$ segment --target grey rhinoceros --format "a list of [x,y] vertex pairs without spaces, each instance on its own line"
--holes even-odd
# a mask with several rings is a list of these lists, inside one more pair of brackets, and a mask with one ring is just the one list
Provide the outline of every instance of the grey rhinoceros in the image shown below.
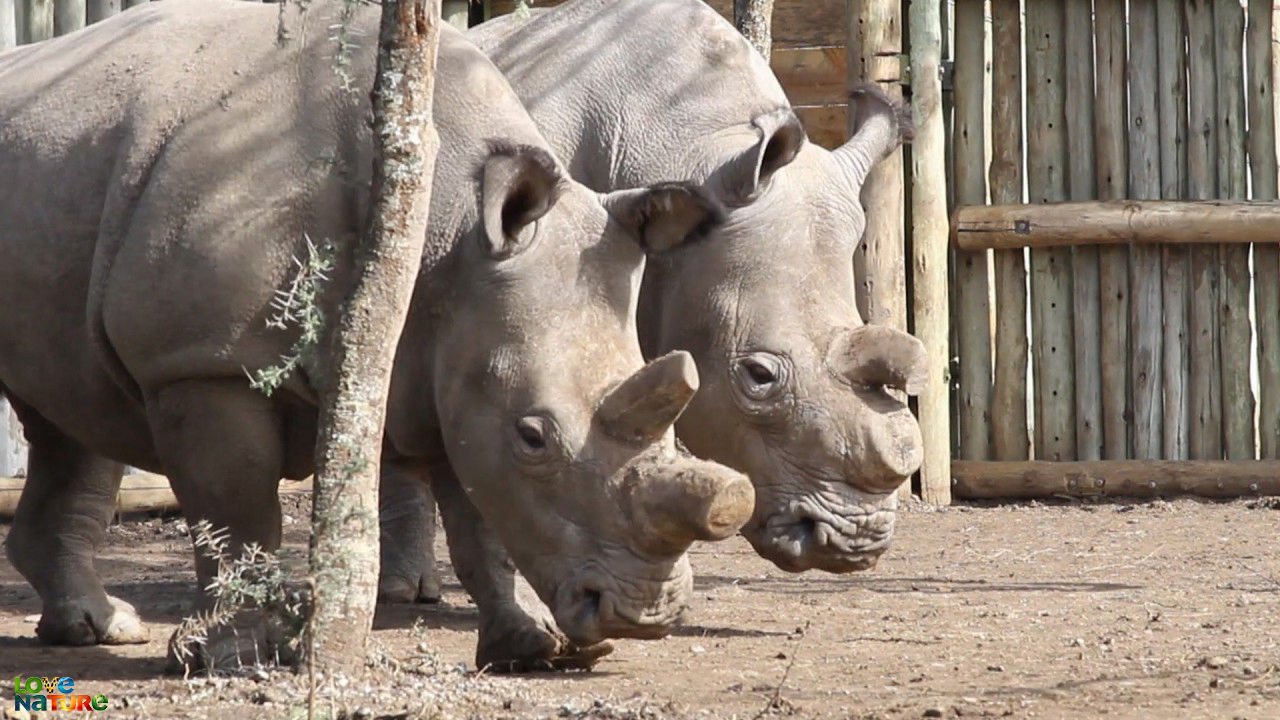
[[[482,24],[467,33],[501,69],[574,178],[599,191],[670,177],[695,183],[727,207],[727,218],[703,241],[647,265],[639,306],[641,345],[650,357],[681,347],[693,353],[704,385],[676,426],[678,437],[696,454],[747,472],[756,489],[756,508],[743,533],[760,554],[787,570],[851,571],[871,567],[890,541],[896,510],[895,490],[921,464],[922,448],[918,423],[892,390],[913,394],[926,377],[923,344],[904,332],[863,324],[855,308],[852,257],[866,224],[859,193],[870,169],[912,132],[906,111],[872,88],[857,91],[859,129],[846,144],[832,152],[811,143],[764,59],[718,14],[699,0],[572,0],[551,8],[533,10],[527,20],[511,14]],[[435,592],[429,516],[406,511],[429,506],[426,498],[393,470],[384,477],[384,496],[406,512],[384,515],[384,551],[381,596],[404,602]]]
[[[7,543],[8,557],[42,597],[39,638],[65,644],[133,642],[146,634],[132,607],[107,595],[93,565],[125,463],[167,474],[187,517],[229,528],[233,547],[252,542],[274,549],[281,539],[277,481],[311,472],[316,417],[313,381],[326,368],[307,358],[270,398],[251,388],[245,372],[278,364],[299,332],[268,328],[276,293],[289,285],[310,241],[331,241],[339,250],[320,307],[331,309],[351,276],[349,247],[364,226],[372,153],[369,103],[378,10],[361,7],[350,22],[357,46],[343,71],[357,90],[345,90],[335,70],[337,3],[316,3],[281,41],[276,7],[240,2],[174,0],[133,9],[78,33],[0,54],[0,390],[17,408],[31,445],[29,476]],[[742,474],[677,453],[670,427],[697,387],[697,373],[687,353],[671,353],[644,366],[633,317],[646,250],[671,252],[715,222],[719,211],[698,190],[676,184],[600,195],[568,179],[504,79],[480,52],[447,27],[441,33],[435,118],[441,141],[422,266],[394,366],[383,456],[402,467],[428,467],[460,552],[478,555],[499,540],[551,611],[539,627],[481,627],[495,656],[525,656],[530,641],[590,646],[608,637],[660,637],[678,617],[692,582],[684,551],[692,541],[730,536],[749,516],[753,490]],[[228,635],[206,649],[215,660],[247,651]],[[198,553],[197,572],[203,587],[214,568]],[[473,593],[502,579],[468,577]]]

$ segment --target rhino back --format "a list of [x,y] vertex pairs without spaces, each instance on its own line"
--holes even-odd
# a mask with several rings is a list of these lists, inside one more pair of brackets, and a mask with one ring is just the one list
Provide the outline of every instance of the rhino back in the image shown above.
[[[150,465],[142,398],[169,383],[192,377],[243,377],[245,371],[277,364],[297,333],[268,329],[272,297],[296,275],[294,259],[306,255],[306,241],[335,241],[341,247],[363,227],[372,153],[368,91],[372,84],[378,8],[358,9],[352,34],[357,43],[345,71],[353,87],[344,90],[335,71],[334,7],[316,5],[304,19],[290,18],[288,42],[278,43],[278,7],[251,3],[177,0],[133,9],[82,32],[0,56],[0,178],[25,178],[0,193],[0,215],[7,219],[0,241],[0,306],[27,308],[29,313],[0,313],[0,383],[85,444],[136,465]],[[436,121],[442,139],[427,255],[444,258],[475,217],[475,178],[486,151],[484,137],[546,145],[500,76],[480,52],[446,29],[442,38]],[[341,256],[326,306],[341,289],[348,263]],[[294,376],[284,390],[306,399],[305,378]]]
[[510,15],[482,24],[468,33],[469,38],[485,51],[506,76],[575,178],[600,191],[679,178],[702,183],[726,156],[748,148],[757,138],[749,123],[757,114],[789,105],[786,96],[766,64],[724,18],[699,0],[573,0],[531,15],[526,21]]

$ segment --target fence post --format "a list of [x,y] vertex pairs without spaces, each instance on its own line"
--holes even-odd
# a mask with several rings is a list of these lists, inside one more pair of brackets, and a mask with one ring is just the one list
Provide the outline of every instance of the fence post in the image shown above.
[[950,503],[950,443],[947,380],[949,332],[947,257],[948,229],[945,164],[946,149],[942,113],[940,4],[935,0],[912,0],[909,9],[912,91],[912,114],[916,131],[912,151],[912,191],[911,214],[913,229],[912,266],[914,331],[924,344],[929,357],[929,371],[925,387],[918,399],[918,413],[924,441],[924,460],[921,471],[921,498],[928,503],[942,506]]
[[[1074,413],[1074,327],[1072,319],[1071,252],[1069,248],[1031,250],[1032,355],[1035,387],[1036,457],[1040,460],[1074,460],[1076,449]],[[1066,199],[1067,152],[1065,126],[1065,78],[1064,9],[1059,0],[1026,0],[1027,71],[1027,180],[1031,203],[1061,202]]]
[[[1126,57],[1124,4],[1119,2],[1099,2],[1095,9],[1096,95],[1096,178],[1098,198],[1104,200],[1122,199],[1127,195],[1127,154]],[[1099,251],[1099,267],[1101,302],[1100,342],[1103,457],[1109,461],[1129,458],[1128,325],[1129,281],[1129,253],[1127,248],[1104,248]]]
[[[996,311],[994,379],[992,406],[992,416],[999,419],[992,428],[992,440],[995,459],[1004,461],[1027,460],[1029,456],[1026,385],[1028,354],[1026,327],[1027,303],[1025,253],[1020,249],[994,252]],[[998,204],[1022,204],[1023,198],[1022,103],[1021,10],[1019,0],[992,0],[992,159],[989,172],[992,203]]]
[[[1254,400],[1250,383],[1251,327],[1249,318],[1250,290],[1249,245],[1225,245],[1220,250],[1223,271],[1220,303],[1223,443],[1226,458],[1230,460],[1246,460],[1255,458],[1254,429]],[[1214,9],[1217,66],[1218,144],[1217,153],[1219,198],[1243,200],[1246,196],[1244,77],[1240,43],[1244,34],[1244,13],[1238,0],[1215,0]]]
[[[1248,153],[1253,182],[1253,199],[1274,201],[1277,197],[1277,168],[1275,122],[1275,99],[1273,81],[1273,23],[1272,0],[1249,0],[1247,33],[1249,132]],[[1280,459],[1280,245],[1263,243],[1254,245],[1255,285],[1255,316],[1257,320],[1259,378],[1260,382],[1259,415],[1260,456],[1264,459]]]
[[[1219,282],[1218,247],[1194,247],[1190,252],[1190,291],[1196,302],[1191,303],[1189,318],[1189,384],[1190,424],[1188,436],[1190,457],[1194,460],[1218,460],[1222,459],[1221,382],[1219,346],[1220,330],[1218,322]],[[1214,26],[1211,0],[1184,0],[1185,25],[1188,36],[1188,109],[1189,119],[1187,152],[1188,180],[1187,194],[1190,199],[1210,199],[1217,195],[1217,115]]]
[[[986,460],[990,458],[991,417],[990,408],[992,383],[988,255],[987,251],[967,252],[956,250],[955,255],[959,310],[956,333],[959,362],[959,423],[960,457],[969,460]],[[984,108],[984,67],[985,13],[983,0],[957,0],[955,8],[955,61],[953,145],[956,205],[981,205],[986,203]]]
[[[1133,457],[1137,459],[1159,459],[1163,450],[1162,437],[1162,310],[1163,300],[1161,254],[1158,246],[1136,245],[1131,248],[1130,336],[1132,343],[1130,358],[1130,383],[1133,395]],[[1157,101],[1157,18],[1155,0],[1133,0],[1130,4],[1129,91],[1129,197],[1136,199],[1159,199],[1161,171],[1159,124]]]
[[[1189,458],[1189,427],[1190,423],[1189,380],[1188,314],[1191,298],[1188,293],[1189,249],[1168,244],[1162,248],[1164,321],[1163,326],[1163,459],[1184,460]],[[1185,199],[1187,191],[1187,125],[1185,44],[1186,37],[1180,0],[1157,0],[1158,101],[1161,180],[1161,197],[1170,200]]]
[[[1082,246],[1072,249],[1072,291],[1075,377],[1076,457],[1081,460],[1100,460],[1102,447],[1101,364],[1100,346],[1101,328],[1099,253],[1098,248]],[[1068,0],[1065,5],[1065,38],[1067,55],[1072,59],[1066,63],[1066,132],[1068,145],[1067,174],[1068,197],[1072,200],[1091,200],[1096,198],[1094,132],[1094,68],[1092,6],[1090,0]]]

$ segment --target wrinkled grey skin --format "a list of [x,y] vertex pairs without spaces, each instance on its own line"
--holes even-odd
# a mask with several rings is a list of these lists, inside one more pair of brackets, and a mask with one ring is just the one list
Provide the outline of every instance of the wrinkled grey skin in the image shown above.
[[[722,17],[697,0],[571,0],[554,8],[535,10],[527,21],[508,15],[481,25],[467,33],[497,63],[574,177],[599,191],[671,176],[700,185],[728,208],[727,220],[703,242],[648,264],[640,304],[641,344],[650,357],[678,347],[692,352],[702,374],[703,386],[677,425],[677,435],[694,453],[746,472],[756,487],[756,512],[742,532],[759,553],[785,570],[845,572],[871,567],[888,546],[895,521],[895,490],[921,464],[922,448],[917,422],[889,388],[914,392],[926,372],[923,346],[904,332],[864,327],[855,307],[852,257],[866,223],[858,196],[869,169],[911,133],[904,110],[873,90],[859,92],[859,131],[835,153],[810,143],[766,63]],[[411,538],[426,522],[399,520],[406,530],[383,526],[399,543],[385,545],[384,566],[402,579],[383,578],[384,599],[411,600],[410,586],[431,588],[432,559],[425,538]]]
[[[275,294],[290,283],[308,238],[348,248],[364,226],[372,150],[367,93],[373,78],[373,48],[357,49],[347,70],[361,91],[343,91],[333,70],[332,6],[314,6],[289,43],[277,44],[277,7],[207,0],[148,4],[69,36],[0,55],[0,308],[0,390],[16,407],[32,444],[29,476],[7,544],[8,557],[40,594],[44,610],[36,633],[48,643],[135,643],[147,635],[132,608],[106,594],[92,566],[125,463],[167,474],[188,518],[228,528],[234,548],[253,541],[271,550],[280,544],[279,478],[303,478],[311,471],[316,416],[312,383],[326,368],[308,360],[271,398],[250,388],[245,371],[278,364],[297,334],[267,327]],[[716,209],[699,193],[676,186],[599,195],[567,180],[499,72],[460,35],[442,30],[435,115],[441,142],[422,266],[394,366],[383,453],[388,465],[430,479],[448,518],[460,574],[472,592],[546,609],[482,616],[481,642],[496,657],[544,660],[592,650],[604,637],[659,637],[676,621],[691,586],[685,550],[694,539],[728,536],[748,518],[753,497],[747,479],[727,468],[677,455],[670,427],[698,384],[689,356],[677,352],[643,367],[633,316],[646,248],[670,248],[716,218]],[[530,585],[516,585],[477,561],[502,543]],[[352,275],[349,256],[340,253],[321,305],[330,313]],[[211,639],[205,659],[227,663],[252,650],[227,634]],[[377,37],[377,8],[357,12],[354,38]],[[202,554],[196,564],[202,588],[215,570]]]

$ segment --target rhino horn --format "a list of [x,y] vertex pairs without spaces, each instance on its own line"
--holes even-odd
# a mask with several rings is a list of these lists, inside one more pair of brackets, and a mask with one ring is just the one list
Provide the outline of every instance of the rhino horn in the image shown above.
[[903,391],[910,395],[918,395],[927,380],[927,356],[922,341],[904,332],[884,326],[868,325],[843,331],[834,338],[828,350],[827,363],[831,370],[852,382],[865,385],[879,385]]
[[896,149],[904,142],[910,141],[914,134],[909,107],[892,99],[874,84],[864,84],[851,91],[852,111],[851,126],[856,128],[851,139],[832,153],[844,169],[855,189],[859,192],[870,171],[878,162]]
[[683,551],[695,540],[716,541],[731,537],[751,518],[755,501],[754,487],[745,475],[721,465],[690,457],[682,457],[674,461],[639,463],[629,468],[624,490],[628,510],[638,525],[646,548],[659,554],[675,554]]
[[699,385],[699,377],[691,355],[684,351],[674,351],[649,363],[609,392],[600,403],[597,417],[607,433],[622,440],[650,443],[659,439],[676,420],[691,400]]
[[754,117],[751,124],[758,136],[757,142],[738,156],[721,167],[711,183],[719,189],[719,194],[723,201],[731,205],[743,205],[754,201],[776,172],[794,160],[806,140],[806,135],[800,121],[791,108],[780,108]]

